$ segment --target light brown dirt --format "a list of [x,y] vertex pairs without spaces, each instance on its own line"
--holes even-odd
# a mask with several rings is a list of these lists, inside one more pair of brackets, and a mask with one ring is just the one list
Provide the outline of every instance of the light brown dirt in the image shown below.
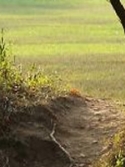
[[92,166],[97,159],[103,154],[105,153],[111,148],[112,144],[110,142],[109,146],[105,147],[105,141],[110,138],[116,133],[124,126],[125,120],[125,114],[119,111],[119,113],[110,103],[105,100],[98,99],[96,100],[92,98],[87,98],[82,101],[82,99],[76,100],[76,107],[74,103],[74,107],[62,117],[60,119],[60,123],[58,126],[57,134],[56,136],[60,142],[66,149],[74,160],[75,166],[83,167],[84,166]]

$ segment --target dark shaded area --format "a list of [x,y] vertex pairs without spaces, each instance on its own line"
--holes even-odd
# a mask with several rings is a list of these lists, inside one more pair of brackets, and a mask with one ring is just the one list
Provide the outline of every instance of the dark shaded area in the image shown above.
[[117,15],[118,16],[123,27],[125,33],[125,10],[120,0],[110,0],[110,2]]

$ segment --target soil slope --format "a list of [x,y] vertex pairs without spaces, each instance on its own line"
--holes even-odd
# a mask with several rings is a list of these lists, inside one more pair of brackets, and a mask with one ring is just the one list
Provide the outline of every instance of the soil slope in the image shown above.
[[8,133],[0,137],[0,167],[55,167],[88,167],[93,165],[94,163],[100,156],[108,151],[112,145],[111,143],[108,147],[104,147],[106,139],[108,139],[111,137],[122,128],[125,122],[125,116],[123,112],[118,111],[108,102],[104,100],[98,99],[78,97],[69,96],[67,97],[60,97],[56,99],[52,100],[47,104],[42,104],[28,108],[27,111],[18,112],[13,115],[13,120],[11,124],[9,124],[9,129]]

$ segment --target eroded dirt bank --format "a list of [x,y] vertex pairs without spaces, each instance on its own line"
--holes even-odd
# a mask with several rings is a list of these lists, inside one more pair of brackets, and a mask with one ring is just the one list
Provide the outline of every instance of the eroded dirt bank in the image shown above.
[[100,155],[105,153],[112,146],[104,147],[105,140],[111,137],[124,125],[125,121],[125,117],[124,113],[116,111],[116,109],[110,104],[104,100],[98,99],[78,97],[68,96],[70,97],[60,97],[51,101],[47,104],[42,104],[38,106],[32,106],[25,111],[20,112],[13,114],[12,120],[9,124],[8,132],[0,137],[0,166],[3,167],[72,167],[83,167],[92,166],[96,160]]

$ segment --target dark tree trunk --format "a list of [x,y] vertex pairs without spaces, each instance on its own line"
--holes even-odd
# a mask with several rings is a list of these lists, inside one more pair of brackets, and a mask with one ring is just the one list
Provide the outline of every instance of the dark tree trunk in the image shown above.
[[120,0],[110,0],[110,2],[112,6],[120,20],[123,27],[125,33],[125,9],[121,3]]

